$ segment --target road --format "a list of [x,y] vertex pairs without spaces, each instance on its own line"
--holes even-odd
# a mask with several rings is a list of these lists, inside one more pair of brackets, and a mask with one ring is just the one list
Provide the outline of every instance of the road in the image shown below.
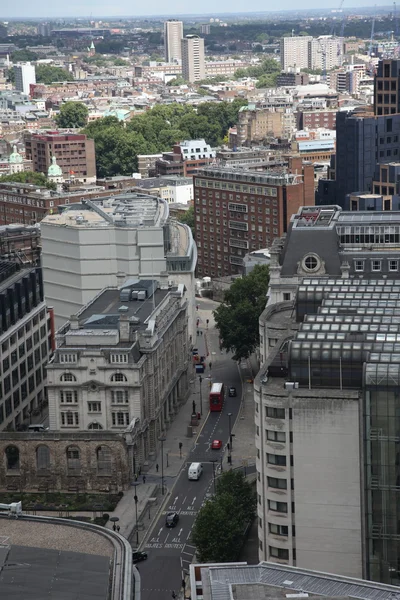
[[[240,377],[236,363],[227,357],[212,364],[212,381],[223,382],[227,388],[232,385],[237,388],[237,397],[233,398],[226,397],[222,411],[209,413],[199,434],[195,445],[174,484],[168,497],[168,501],[148,537],[146,543],[141,549],[148,552],[148,560],[139,565],[141,580],[141,600],[165,600],[171,597],[172,589],[178,594],[180,589],[183,575],[188,570],[196,549],[191,544],[191,532],[197,513],[206,499],[213,493],[213,462],[216,470],[224,457],[224,469],[227,465],[226,459],[227,453],[224,449],[229,438],[229,422],[228,413],[232,413],[231,422],[232,428],[239,411],[242,392]],[[188,466],[193,462],[202,462],[204,471],[199,481],[189,481],[187,476]],[[176,511],[181,516],[176,528],[165,528],[165,515],[171,511]],[[223,443],[223,450],[210,450],[210,444],[215,439],[220,439]],[[207,406],[208,390],[204,380],[203,385],[203,403],[204,417]],[[234,457],[235,444],[233,438],[233,459]]]

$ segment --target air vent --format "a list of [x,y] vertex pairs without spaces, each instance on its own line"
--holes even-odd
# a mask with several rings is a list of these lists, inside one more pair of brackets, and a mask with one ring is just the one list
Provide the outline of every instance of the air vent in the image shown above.
[[129,308],[127,306],[123,305],[119,307],[118,311],[121,312],[128,312]]

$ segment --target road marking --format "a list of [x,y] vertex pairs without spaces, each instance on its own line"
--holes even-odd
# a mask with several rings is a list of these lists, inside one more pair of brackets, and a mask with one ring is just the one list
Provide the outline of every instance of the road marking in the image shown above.
[[[183,551],[182,550],[182,554],[187,554],[189,556],[193,556],[193,552],[191,553]],[[180,559],[183,560],[188,560],[186,559]]]
[[185,510],[187,511],[182,511],[181,510],[180,515],[185,516],[193,516],[197,515],[197,511],[195,510]]
[[162,531],[163,531],[163,530],[162,526],[160,529],[157,537],[159,537],[160,536]]
[[168,540],[170,534],[169,531],[164,541],[164,543],[165,545]]
[[196,500],[196,497],[194,497],[192,502],[191,505],[194,505]]
[[151,543],[159,543],[159,539],[158,537],[156,538],[154,537],[150,539]]
[[174,504],[175,506],[177,502],[179,497],[177,495],[174,500]]
[[159,549],[163,548],[163,544],[159,543],[149,543],[145,545],[146,550],[147,549]]
[[181,528],[179,532],[178,537],[180,537],[182,533],[183,529]]
[[184,504],[187,498],[187,497],[186,495],[182,503],[183,504]]
[[181,549],[185,546],[183,544],[173,543],[169,543],[164,545],[165,548],[177,549]]

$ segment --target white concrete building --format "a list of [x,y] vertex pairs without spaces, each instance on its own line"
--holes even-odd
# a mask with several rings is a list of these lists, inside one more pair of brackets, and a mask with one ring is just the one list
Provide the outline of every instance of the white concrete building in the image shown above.
[[280,45],[281,69],[286,72],[289,67],[295,67],[300,69],[304,68],[308,68],[309,62],[309,43],[313,40],[312,36],[297,36],[295,37],[285,37],[281,38]]
[[181,41],[183,37],[183,22],[176,20],[169,20],[164,23],[164,37],[165,59],[166,63],[181,63],[182,58],[181,45]]
[[313,39],[309,44],[309,69],[319,69],[327,71],[339,66],[342,64],[343,50],[343,38],[328,35],[324,35]]
[[204,139],[199,139],[195,140],[187,140],[180,143],[179,146],[180,147],[183,160],[199,160],[203,158],[215,158],[216,154],[209,144],[208,145]]
[[205,79],[205,62],[204,39],[191,33],[181,40],[182,64],[182,78],[192,83],[200,80]]
[[27,95],[30,95],[30,85],[36,83],[36,77],[35,66],[30,63],[21,63],[14,66],[15,80],[15,89]]
[[69,206],[60,214],[49,215],[41,221],[42,259],[45,293],[48,305],[54,307],[57,327],[64,323],[106,286],[117,286],[130,277],[145,279],[167,275],[172,284],[185,283],[189,297],[189,331],[195,335],[194,273],[197,260],[197,251],[190,228],[169,218],[168,204],[165,200],[142,194],[126,194],[99,201],[98,205],[88,201]]
[[63,431],[102,430],[123,432],[131,453],[132,473],[137,473],[139,469],[156,451],[160,434],[166,430],[189,392],[190,342],[188,332],[188,303],[187,292],[183,283],[173,288],[168,281],[168,276],[157,280],[129,280],[120,288],[106,288],[76,314],[57,332],[57,348],[47,370],[50,429]]

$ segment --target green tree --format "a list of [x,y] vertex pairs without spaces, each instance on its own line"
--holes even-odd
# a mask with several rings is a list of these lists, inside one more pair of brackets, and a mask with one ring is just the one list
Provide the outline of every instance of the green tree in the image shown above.
[[233,359],[238,360],[249,357],[259,344],[259,328],[258,319],[265,307],[266,297],[269,281],[269,266],[257,265],[249,275],[236,280],[225,294],[223,303],[214,311],[214,315],[222,345],[226,350],[234,353]]
[[73,77],[71,73],[67,70],[49,65],[44,64],[36,65],[36,81],[39,83],[49,84],[57,82],[69,81],[73,81]]
[[195,218],[194,207],[193,205],[189,207],[189,208],[185,213],[178,215],[178,220],[182,223],[183,223],[187,225],[191,228],[194,238],[195,232]]
[[31,51],[26,49],[20,49],[22,50],[17,50],[11,54],[11,59],[13,63],[20,62],[24,62],[35,61],[38,59],[38,55]]
[[42,173],[35,172],[31,171],[23,171],[15,174],[4,175],[0,177],[0,182],[9,182],[28,183],[54,190],[56,189],[56,184],[53,182],[48,180],[46,176]]
[[60,128],[80,128],[84,127],[87,123],[88,115],[88,111],[87,106],[80,102],[68,101],[61,106],[60,111],[55,120]]
[[179,76],[172,79],[166,84],[169,86],[179,86],[187,84],[186,80],[183,77]]
[[113,61],[114,66],[126,66],[129,64],[126,61],[118,57],[119,58],[115,58]]
[[236,503],[241,517],[245,522],[249,522],[254,518],[256,509],[256,500],[254,492],[251,486],[244,476],[244,474],[240,471],[228,470],[222,476],[217,479],[217,494],[232,494],[235,498]]

